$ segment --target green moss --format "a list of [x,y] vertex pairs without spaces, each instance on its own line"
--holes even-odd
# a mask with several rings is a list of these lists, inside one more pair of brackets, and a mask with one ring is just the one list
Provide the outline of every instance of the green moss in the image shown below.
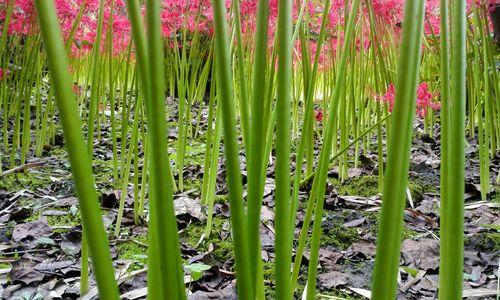
[[72,227],[77,226],[81,223],[80,222],[79,214],[75,215],[68,213],[69,214],[62,215],[50,216],[46,216],[47,221],[49,225],[53,227],[62,226],[70,226]]
[[[377,236],[378,229],[378,225],[380,221],[380,214],[377,212],[363,212],[362,214],[366,219],[366,221],[369,227],[369,231],[373,236]],[[406,226],[406,224],[403,224],[402,238],[404,239],[416,237],[420,235],[420,233],[411,229]]]
[[403,237],[403,240],[410,238],[413,238],[419,235],[419,233],[415,231],[410,229],[406,226],[404,224],[402,233]]
[[12,234],[16,223],[15,221],[11,221],[4,225],[5,226],[0,227],[0,242],[6,238],[9,240],[12,238]]
[[355,242],[359,240],[359,236],[355,228],[347,228],[340,226],[336,227],[338,226],[323,230],[323,234],[321,240],[321,246],[333,246],[341,250],[345,250]]
[[[334,180],[330,180],[330,184],[334,184],[340,186],[338,190],[339,194],[342,195],[357,196],[368,197],[376,195],[379,193],[378,186],[378,177],[376,176],[363,175],[349,179],[343,183]],[[414,179],[409,181],[408,186],[410,190],[412,197],[415,202],[422,201],[424,193],[437,193],[438,191],[436,186],[419,179]]]
[[482,232],[478,233],[471,237],[465,237],[465,245],[471,245],[477,250],[485,252],[494,253],[500,251],[500,234],[497,230],[497,232]]
[[[217,234],[222,231],[222,228],[226,220],[221,218],[213,217],[213,223],[212,232],[209,238],[204,240],[196,249],[201,252],[206,252],[208,249],[208,245],[212,244],[216,247],[211,254],[212,258],[218,262],[224,262],[232,257],[232,242],[229,236],[226,240],[221,240]],[[181,240],[194,248],[198,243],[200,238],[204,232],[205,228],[205,224],[191,223],[181,235]]]
[[498,204],[500,203],[500,187],[495,187],[494,197],[493,195],[492,200],[492,202]]
[[[184,164],[187,165],[197,165],[201,166],[204,164],[205,144],[201,142],[197,141],[191,141],[185,145],[185,149]],[[170,149],[177,149],[177,141],[174,141],[169,144]],[[169,156],[170,160],[176,160],[177,156],[176,152],[171,152]]]
[[12,174],[3,177],[0,183],[0,188],[11,192],[16,191],[27,188],[34,190],[41,188],[46,187],[51,184],[49,176],[44,176],[28,171],[25,172]]
[[201,142],[193,141],[191,141],[189,145],[186,145],[186,163],[190,164],[191,165],[203,165],[204,163],[205,144]]
[[184,185],[184,189],[185,191],[190,190],[196,190],[201,192],[201,190],[202,180],[194,179],[196,180],[189,179],[185,179],[183,183]]
[[274,275],[274,264],[271,262],[264,262],[263,265],[263,274],[264,280],[269,281],[273,281]]
[[215,195],[214,199],[214,203],[218,203],[223,204],[228,202],[228,195]]
[[274,278],[274,263],[270,262],[264,262],[262,268],[263,266],[263,275],[265,283],[265,291],[266,299],[274,299],[275,297],[275,289],[273,288]]
[[141,269],[145,266],[147,262],[146,247],[140,244],[133,241],[124,241],[126,242],[119,243],[116,247],[117,254],[119,259],[127,260],[131,260],[132,264],[129,269],[130,271],[135,270]]
[[408,186],[410,190],[414,202],[419,202],[423,199],[424,193],[437,193],[439,192],[436,186],[426,182],[420,179],[414,179],[409,181]]
[[122,179],[114,180],[113,169],[113,164],[112,160],[102,160],[95,157],[93,164],[93,173],[96,174],[95,179],[96,183],[101,187],[108,188],[122,188]]
[[12,266],[8,263],[0,263],[0,269],[10,269],[11,267]]
[[328,184],[331,185],[335,186],[339,186],[341,185],[341,181],[337,178],[333,177],[328,177],[327,180]]
[[[325,292],[319,293],[321,294],[317,296],[316,299],[330,299],[330,297],[335,297],[339,299],[352,300],[364,299],[365,298],[355,295],[351,295],[344,292],[340,290],[330,290]],[[321,295],[326,295],[322,297]],[[329,297],[324,297],[327,296]]]
[[[218,245],[217,243],[217,247],[212,253],[214,259],[220,262],[224,262],[228,260],[232,255],[232,242],[228,241],[229,240],[225,240],[223,241],[219,241]],[[214,243],[217,241],[213,241]]]
[[347,249],[351,244],[359,240],[359,236],[356,228],[347,228],[343,226],[348,217],[351,212],[349,211],[342,211],[340,212],[335,212],[329,215],[324,223],[322,230],[324,231],[321,237],[321,242],[320,242],[322,246],[333,246],[338,249],[343,250]]
[[375,176],[371,176],[365,175],[367,176],[360,176],[349,179],[340,185],[339,190],[338,188],[339,195],[360,196],[365,197],[369,197],[378,194],[378,178]]
[[41,213],[39,210],[38,212],[31,214],[26,220],[26,222],[32,222],[40,219],[41,215]]
[[[81,224],[80,217],[79,213],[76,214],[68,213],[64,215],[55,215],[43,216],[41,211],[37,211],[39,212],[34,213],[26,219],[26,222],[31,222],[36,221],[43,217],[46,218],[47,222],[51,227],[68,226],[73,227],[77,226]],[[70,229],[64,229],[60,228],[53,231],[56,232],[63,233],[68,231]]]

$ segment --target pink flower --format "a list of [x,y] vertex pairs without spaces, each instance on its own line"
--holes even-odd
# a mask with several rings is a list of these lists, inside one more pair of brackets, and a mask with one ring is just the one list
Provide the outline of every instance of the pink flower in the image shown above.
[[4,69],[0,68],[0,80],[4,80],[7,79],[7,78],[10,74],[10,70],[6,69]]
[[393,84],[391,83],[388,88],[385,94],[381,97],[382,101],[388,105],[388,109],[391,113],[392,112],[395,100],[395,88]]
[[321,122],[323,121],[323,110],[321,109],[317,109],[319,110],[315,110],[315,117],[316,121]]
[[437,102],[431,102],[434,97],[434,96],[429,90],[427,82],[423,82],[418,86],[417,91],[417,95],[416,108],[417,112],[420,117],[424,117],[427,115],[429,108],[432,110],[437,110],[440,108],[440,104]]
[[[434,96],[429,90],[427,82],[422,82],[417,88],[416,107],[416,111],[419,117],[425,117],[429,110],[440,110],[440,102],[433,102]],[[385,94],[381,98],[382,102],[388,104],[388,109],[391,113],[393,111],[395,100],[395,86],[391,83],[388,88]]]

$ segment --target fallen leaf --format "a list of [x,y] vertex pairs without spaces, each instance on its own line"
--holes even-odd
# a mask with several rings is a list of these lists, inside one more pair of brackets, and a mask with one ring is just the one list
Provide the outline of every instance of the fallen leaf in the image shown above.
[[402,254],[406,264],[407,265],[423,270],[436,270],[439,266],[439,243],[437,240],[429,239],[423,239],[416,241],[410,239],[406,239],[403,243],[401,249]]
[[43,280],[45,275],[38,271],[34,269],[34,262],[30,259],[22,258],[12,263],[12,268],[10,272],[10,276],[13,282],[21,282],[27,285],[33,283],[37,283]]
[[193,199],[189,197],[185,196],[181,196],[181,197],[174,199],[174,207],[176,216],[184,215],[188,215],[200,221],[206,220],[206,216],[202,212],[201,205],[198,199]]
[[52,229],[45,218],[41,218],[41,219],[31,222],[20,224],[15,226],[12,235],[13,240],[17,242],[21,242],[21,241],[38,239],[38,238],[46,236],[52,233]]
[[343,224],[344,227],[348,228],[352,227],[356,227],[364,223],[366,219],[367,218],[362,217],[362,218],[350,221]]
[[346,274],[339,272],[335,271],[331,271],[333,272],[330,272],[318,275],[318,279],[321,285],[326,288],[329,289],[335,288],[339,286],[344,285],[348,283],[348,277]]
[[366,258],[371,258],[375,256],[376,248],[376,247],[375,243],[363,240],[358,241],[352,244],[348,251],[349,256],[358,256],[361,254]]
[[230,284],[223,289],[219,291],[210,292],[198,291],[194,293],[188,297],[188,300],[237,300],[238,298],[236,292],[236,288],[234,285]]

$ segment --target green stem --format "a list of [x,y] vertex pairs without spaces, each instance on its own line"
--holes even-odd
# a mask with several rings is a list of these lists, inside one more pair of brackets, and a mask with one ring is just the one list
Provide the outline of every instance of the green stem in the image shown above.
[[215,31],[215,40],[217,67],[217,82],[219,85],[220,96],[219,98],[222,111],[222,119],[223,123],[227,176],[231,214],[231,221],[233,232],[235,267],[237,273],[238,285],[238,294],[241,299],[254,299],[250,259],[249,244],[246,217],[244,211],[242,192],[242,187],[236,131],[234,93],[231,69],[231,56],[229,48],[229,44],[228,31],[226,21],[226,15],[225,2],[222,0],[213,0]]
[[418,81],[424,14],[425,1],[421,0],[406,1],[405,10],[405,19],[400,54],[395,104],[391,122],[392,127],[389,136],[387,154],[387,166],[384,178],[391,178],[391,183],[383,186],[383,197],[376,256],[372,287],[372,299],[394,299],[396,295],[397,277],[400,255],[400,246],[402,233],[405,196],[408,181],[409,159],[412,135],[412,127],[415,111],[415,100]]
[[449,109],[448,146],[448,161],[444,161],[448,172],[451,176],[447,176],[447,187],[446,194],[441,200],[442,217],[441,232],[441,247],[440,252],[445,261],[441,263],[440,274],[439,299],[462,299],[463,262],[464,218],[465,161],[465,105],[466,91],[465,87],[466,67],[466,1],[452,0],[452,25],[451,40],[453,47],[451,47],[451,89]]
[[65,51],[53,1],[35,0],[41,31],[50,68],[50,71],[60,116],[77,195],[79,199],[83,226],[92,234],[92,238],[87,239],[92,260],[94,273],[99,290],[101,299],[119,299],[118,289],[114,276],[113,268],[107,238],[105,233],[93,178],[90,158],[85,146],[75,99],[72,89],[71,77],[68,73],[68,67],[65,57]]

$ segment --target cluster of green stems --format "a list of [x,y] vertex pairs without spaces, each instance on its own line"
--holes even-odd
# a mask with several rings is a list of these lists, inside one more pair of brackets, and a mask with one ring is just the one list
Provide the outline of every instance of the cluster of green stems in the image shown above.
[[[122,181],[118,219],[112,235],[119,236],[128,184],[133,173],[135,222],[143,221],[147,186],[149,190],[148,255],[148,298],[153,299],[186,299],[186,292],[173,199],[174,192],[184,189],[183,177],[186,147],[191,139],[199,135],[199,124],[193,129],[191,119],[201,120],[201,107],[196,117],[192,116],[191,106],[202,101],[208,86],[208,127],[205,137],[206,147],[201,198],[208,208],[209,217],[204,237],[210,236],[220,147],[223,138],[238,295],[242,299],[265,299],[265,291],[259,231],[262,202],[270,153],[275,150],[275,243],[274,282],[276,299],[291,299],[295,296],[305,248],[309,244],[310,252],[305,299],[314,299],[327,175],[333,164],[338,164],[341,178],[346,180],[350,161],[348,150],[355,148],[354,163],[358,165],[360,148],[368,152],[371,136],[376,135],[382,205],[372,290],[372,299],[395,299],[415,108],[416,89],[421,76],[424,17],[424,0],[407,1],[401,44],[392,50],[382,49],[371,1],[346,1],[343,44],[329,50],[331,69],[320,72],[320,50],[310,60],[307,3],[298,1],[300,12],[297,23],[292,20],[292,1],[278,1],[278,19],[272,51],[267,50],[269,31],[269,1],[258,0],[256,28],[252,42],[246,41],[242,31],[238,0],[234,0],[228,25],[225,0],[213,0],[215,35],[206,41],[198,32],[190,37],[191,47],[167,48],[161,36],[160,0],[147,0],[144,21],[139,1],[127,0],[133,40],[127,53],[118,58],[113,56],[111,33],[107,34],[104,57],[99,44],[94,45],[92,56],[80,66],[75,77],[86,77],[90,87],[90,96],[75,96],[66,58],[71,42],[64,44],[58,26],[53,1],[35,0],[42,37],[29,40],[35,46],[22,55],[35,74],[41,74],[44,62],[34,53],[43,46],[50,71],[51,86],[48,95],[37,94],[37,104],[44,95],[48,98],[45,113],[37,112],[37,124],[41,128],[56,110],[48,106],[55,97],[81,209],[83,232],[81,288],[84,295],[88,287],[87,249],[102,299],[119,299],[118,291],[92,174],[92,162],[95,133],[100,137],[99,123],[105,121],[106,113],[100,111],[103,95],[108,95],[110,110],[114,179]],[[484,13],[478,7],[474,21],[481,28],[466,36],[465,1],[441,0],[442,17],[439,56],[442,109],[440,119],[442,130],[440,299],[461,299],[463,259],[463,203],[465,152],[466,38],[487,40],[488,34]],[[473,131],[478,126],[481,147],[482,177],[488,176],[487,165],[489,155],[498,145],[498,122],[494,120],[500,110],[474,92],[470,92],[477,104],[468,120]],[[165,97],[167,91],[178,100],[178,135],[174,169],[170,164]],[[380,94],[394,78],[396,82],[396,101],[391,115],[381,102],[366,102],[367,85],[373,85]],[[293,243],[300,188],[312,180],[312,187],[306,205],[305,217],[297,243]],[[3,102],[4,115],[16,110],[21,116],[15,126],[25,140],[30,132],[19,120],[29,120],[29,105],[16,102],[16,106]],[[488,67],[468,69],[474,80],[472,86],[498,91],[498,84],[490,86]],[[326,0],[316,48],[321,49],[327,38],[328,13],[332,1]],[[363,35],[363,26],[370,26],[372,48],[355,52],[356,39]],[[472,43],[471,51],[477,59],[493,63],[491,49]],[[321,106],[325,118],[317,123],[314,116],[315,97],[323,95]],[[247,173],[246,200],[242,181],[240,151],[245,152]],[[302,60],[297,71],[293,65],[295,41],[301,41]],[[19,81],[27,86],[41,87],[40,76],[26,76]],[[103,0],[98,15],[98,37],[103,33]],[[383,127],[387,137],[387,163],[383,164]],[[184,31],[174,43],[187,44],[188,33]],[[85,145],[81,116],[87,119],[87,140]],[[139,143],[144,153],[143,163],[139,171]],[[362,22],[363,7],[368,11],[368,22]],[[38,137],[37,150],[48,137]],[[397,57],[397,74],[390,72]],[[8,43],[2,34],[0,50]],[[132,47],[136,56],[136,64],[131,63]],[[1,84],[0,96],[10,87]],[[122,110],[119,118],[115,109],[119,105]],[[426,124],[431,128],[434,121],[431,117]],[[132,127],[127,123],[133,114]],[[316,161],[314,151],[320,151]]]

